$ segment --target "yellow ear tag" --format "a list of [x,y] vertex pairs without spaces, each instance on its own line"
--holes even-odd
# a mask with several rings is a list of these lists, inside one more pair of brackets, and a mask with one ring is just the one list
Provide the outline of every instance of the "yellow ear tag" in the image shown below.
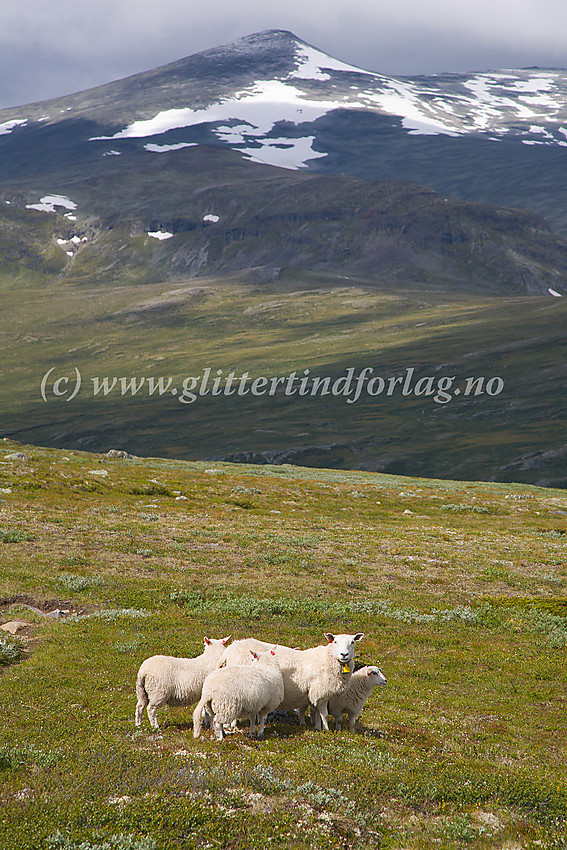
[[342,671],[345,673],[349,673],[350,671],[350,670],[349,666],[345,664],[346,665],[343,665]]

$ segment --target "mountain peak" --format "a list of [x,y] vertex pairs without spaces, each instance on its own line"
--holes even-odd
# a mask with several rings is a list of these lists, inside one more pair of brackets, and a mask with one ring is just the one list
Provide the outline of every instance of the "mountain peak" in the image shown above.
[[294,33],[288,30],[275,28],[273,29],[268,29],[252,33],[235,40],[230,44],[246,43],[256,45],[254,44],[297,42],[304,43]]
[[268,29],[243,36],[230,42],[207,49],[187,58],[187,60],[192,60],[196,56],[206,60],[229,57],[236,59],[240,58],[257,61],[273,61],[277,59],[291,59],[299,47],[306,44],[291,31],[280,29]]

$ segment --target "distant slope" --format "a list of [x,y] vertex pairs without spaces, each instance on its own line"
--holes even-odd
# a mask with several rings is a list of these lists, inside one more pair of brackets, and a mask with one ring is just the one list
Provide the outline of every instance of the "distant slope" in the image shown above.
[[264,280],[274,280],[288,270],[326,270],[333,274],[364,275],[378,288],[403,287],[453,291],[482,291],[496,294],[567,293],[567,241],[549,231],[544,221],[529,213],[455,201],[416,184],[395,182],[372,182],[344,176],[306,174],[248,163],[231,151],[199,145],[153,157],[141,152],[45,175],[39,180],[30,177],[5,189],[0,222],[0,274],[19,274],[18,268],[84,280],[113,279],[118,285],[121,273],[141,280],[176,279],[251,271]]
[[[487,296],[428,291],[403,284],[380,292],[362,275],[349,279],[327,273],[288,273],[273,281],[204,278],[191,282],[144,283],[122,271],[120,286],[109,279],[105,280],[22,280],[3,288],[2,359],[0,366],[1,434],[46,445],[102,451],[120,447],[137,454],[193,459],[219,458],[258,463],[289,463],[447,478],[516,481],[567,487],[566,299],[541,296]],[[251,393],[256,378],[285,379],[296,376],[291,395],[280,382],[275,395]],[[312,393],[313,378],[342,380],[333,391]],[[243,394],[224,395],[225,382],[232,370],[238,387],[244,375]],[[353,402],[356,377],[369,368],[359,398]],[[350,396],[343,395],[349,368],[354,374]],[[71,400],[78,369],[82,380],[80,392]],[[196,399],[183,394],[183,386],[197,387]],[[211,395],[212,381],[219,379],[221,394]],[[298,394],[299,381],[306,378],[305,393]],[[52,388],[61,377],[68,381],[58,385],[59,397]],[[465,393],[469,377],[474,379],[470,393]],[[40,394],[45,374],[45,402]],[[368,392],[369,378],[377,378]]]

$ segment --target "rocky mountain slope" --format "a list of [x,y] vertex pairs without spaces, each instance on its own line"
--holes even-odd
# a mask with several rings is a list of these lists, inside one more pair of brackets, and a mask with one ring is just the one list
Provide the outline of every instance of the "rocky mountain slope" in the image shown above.
[[24,269],[84,280],[106,279],[135,274],[145,280],[194,278],[205,275],[242,273],[273,282],[288,270],[320,270],[344,276],[365,275],[373,286],[498,293],[563,295],[567,273],[567,240],[551,232],[543,220],[528,212],[455,201],[413,183],[365,181],[345,176],[303,174],[243,162],[237,154],[205,145],[147,160],[142,153],[92,167],[83,179],[60,174],[36,184],[43,190],[10,190],[6,193],[0,232],[0,272],[17,275]]

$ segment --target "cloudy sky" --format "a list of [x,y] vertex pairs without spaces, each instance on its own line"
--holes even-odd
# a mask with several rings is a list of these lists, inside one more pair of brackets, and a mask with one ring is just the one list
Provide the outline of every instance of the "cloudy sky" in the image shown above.
[[563,0],[394,0],[270,0],[216,0],[210,3],[181,0],[0,0],[0,108],[64,95],[157,66],[262,29],[285,28],[333,56],[366,69],[396,75],[537,65],[567,68],[567,3]]

